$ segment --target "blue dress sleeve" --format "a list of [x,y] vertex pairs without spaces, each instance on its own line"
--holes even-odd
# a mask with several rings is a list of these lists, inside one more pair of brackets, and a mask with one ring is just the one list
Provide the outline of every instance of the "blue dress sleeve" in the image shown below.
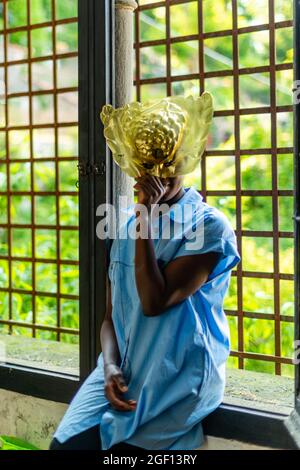
[[[204,221],[200,218],[187,233],[185,233],[173,259],[183,256],[187,256],[197,254],[202,254],[210,252],[215,252],[219,253],[218,260],[213,270],[209,275],[208,280],[213,279],[221,274],[234,268],[241,259],[237,247],[236,236],[226,216],[217,210],[204,215]],[[193,238],[192,233],[197,234],[197,238]]]

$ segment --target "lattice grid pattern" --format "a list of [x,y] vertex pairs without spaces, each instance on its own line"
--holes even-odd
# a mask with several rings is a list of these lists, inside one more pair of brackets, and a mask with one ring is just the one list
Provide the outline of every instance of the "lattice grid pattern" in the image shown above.
[[63,2],[59,0],[2,0],[0,4],[0,81],[1,85],[0,120],[0,332],[44,339],[78,343],[78,193],[76,188],[78,151],[78,63],[77,1]]
[[206,90],[213,93],[215,105],[214,124],[204,158],[198,171],[185,182],[196,184],[205,200],[225,212],[235,229],[242,261],[234,272],[225,306],[231,330],[232,346],[230,362],[233,366],[292,376],[293,305],[293,171],[292,100],[293,63],[292,52],[292,0],[286,0],[173,0],[160,1],[140,0],[135,15],[135,75],[134,84],[137,101],[179,94],[199,94]]

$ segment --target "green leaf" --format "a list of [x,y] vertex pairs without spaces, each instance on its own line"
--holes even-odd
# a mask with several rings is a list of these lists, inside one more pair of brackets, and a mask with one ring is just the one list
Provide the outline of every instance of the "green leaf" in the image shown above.
[[1,445],[0,449],[3,450],[40,450],[40,449],[33,445],[27,442],[17,438],[10,436],[9,436],[4,435],[0,436],[0,445]]

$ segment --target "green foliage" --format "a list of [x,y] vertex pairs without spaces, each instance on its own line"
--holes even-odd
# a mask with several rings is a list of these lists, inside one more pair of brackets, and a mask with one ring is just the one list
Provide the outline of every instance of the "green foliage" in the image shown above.
[[[13,289],[21,290],[12,294],[10,305],[7,292],[0,292],[0,319],[7,319],[11,304],[13,320],[31,324],[35,310],[35,321],[39,325],[56,327],[59,313],[62,327],[75,329],[79,328],[78,282],[79,274],[77,265],[64,264],[63,260],[78,262],[78,231],[67,228],[78,225],[78,196],[50,196],[37,195],[33,198],[25,195],[13,195],[10,200],[10,221],[15,224],[36,224],[34,232],[31,228],[12,228],[9,241],[7,229],[0,228],[0,255],[8,256],[10,250],[12,256],[29,260],[13,260],[10,273],[7,260],[0,260],[0,288],[7,288],[10,276]],[[58,163],[58,172],[54,163],[43,161],[44,158],[55,156],[54,129],[34,129],[32,133],[32,143],[34,163],[11,162],[9,166],[9,188],[8,186],[6,165],[1,163],[1,159],[6,158],[6,138],[8,139],[9,159],[30,159],[30,133],[26,130],[11,130],[6,134],[0,131],[0,191],[28,192],[33,188],[37,192],[54,192],[58,186],[59,191],[74,191],[77,178],[77,161],[73,160],[78,157],[78,127],[74,127],[60,127],[57,132],[57,148],[59,157],[72,158]],[[27,2],[23,0],[12,0],[6,3],[8,27],[22,27],[29,23],[36,26],[30,30],[31,46],[31,56],[35,58],[60,53],[68,53],[78,50],[78,26],[76,21],[64,24],[59,24],[53,29],[52,20],[77,18],[77,1],[64,2],[55,0],[53,12],[53,0],[30,0],[30,12],[27,12]],[[57,84],[60,88],[77,86],[77,57],[57,60]],[[32,96],[33,114],[33,123],[40,124],[53,121],[53,100],[50,94]],[[34,91],[53,88],[53,72],[49,60],[34,63],[32,67],[32,80]],[[26,59],[28,55],[28,40],[27,31],[16,31],[8,35],[8,59]],[[25,98],[17,98],[9,101],[9,123],[13,125],[22,124],[26,125],[26,112],[20,112],[20,108],[29,109]],[[8,197],[0,195],[0,223],[7,223]],[[50,331],[36,330],[36,338],[57,341],[57,333]],[[22,72],[23,90],[14,89],[15,83],[11,81],[11,92],[28,90],[28,75],[26,67]],[[11,329],[14,335],[33,336],[30,328],[15,326]],[[78,345],[78,335],[62,334],[61,341]],[[0,3],[0,28],[3,28],[3,3]],[[61,226],[66,226],[66,230],[56,231],[57,215]],[[3,53],[3,43],[0,36],[0,63]],[[58,284],[62,297],[59,302],[56,297]],[[37,295],[30,294],[34,280]],[[62,100],[58,102],[58,113],[60,118]],[[42,228],[43,225],[53,225],[53,230]],[[8,327],[1,325],[1,332],[8,332]],[[53,50],[53,31],[57,50]],[[19,443],[6,441],[7,446]],[[32,264],[30,257],[36,257],[36,262]],[[75,299],[63,298],[72,294]],[[63,262],[57,265],[57,257]]]
[[28,450],[40,450],[40,449],[30,443],[12,436],[9,436],[3,435],[1,436],[0,437],[0,450],[8,450],[12,451],[21,450],[21,451]]

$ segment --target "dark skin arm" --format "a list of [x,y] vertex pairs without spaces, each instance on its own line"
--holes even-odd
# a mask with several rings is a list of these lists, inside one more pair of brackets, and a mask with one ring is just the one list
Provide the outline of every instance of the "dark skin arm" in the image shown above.
[[[135,254],[135,271],[136,283],[144,314],[147,316],[153,316],[160,315],[168,308],[183,300],[194,293],[200,287],[205,283],[210,273],[217,262],[218,254],[214,252],[196,255],[183,256],[169,262],[165,268],[161,270],[156,260],[153,241],[148,230],[148,238],[136,237]],[[138,178],[135,187],[138,192],[138,204],[144,204],[149,208],[153,204],[158,202],[164,193],[164,189],[160,182],[159,178],[148,176]],[[142,222],[142,217],[147,218],[147,213],[136,210],[136,214],[139,218]]]
[[136,400],[125,400],[121,395],[126,392],[128,388],[124,379],[122,371],[118,365],[120,362],[120,355],[113,323],[112,318],[111,289],[109,278],[107,280],[107,298],[106,313],[101,326],[100,334],[100,338],[103,357],[105,380],[105,393],[112,406],[119,411],[133,411],[136,407]]
[[[153,242],[149,236],[149,239],[136,239],[136,248],[135,268],[137,287],[145,315],[161,314],[166,308],[182,300],[193,293],[206,279],[216,260],[217,253],[210,253],[202,255],[185,256],[170,262],[162,272],[160,270],[155,257]],[[106,314],[102,324],[100,336],[103,355],[105,378],[105,392],[108,399],[114,408],[121,411],[127,411],[136,409],[136,400],[125,400],[121,395],[128,390],[121,370],[118,365],[120,360],[120,356],[112,318],[111,289],[109,279],[106,280],[108,285]],[[151,197],[147,196],[148,191],[139,190],[139,202],[155,203]],[[136,190],[140,187],[135,185]]]

